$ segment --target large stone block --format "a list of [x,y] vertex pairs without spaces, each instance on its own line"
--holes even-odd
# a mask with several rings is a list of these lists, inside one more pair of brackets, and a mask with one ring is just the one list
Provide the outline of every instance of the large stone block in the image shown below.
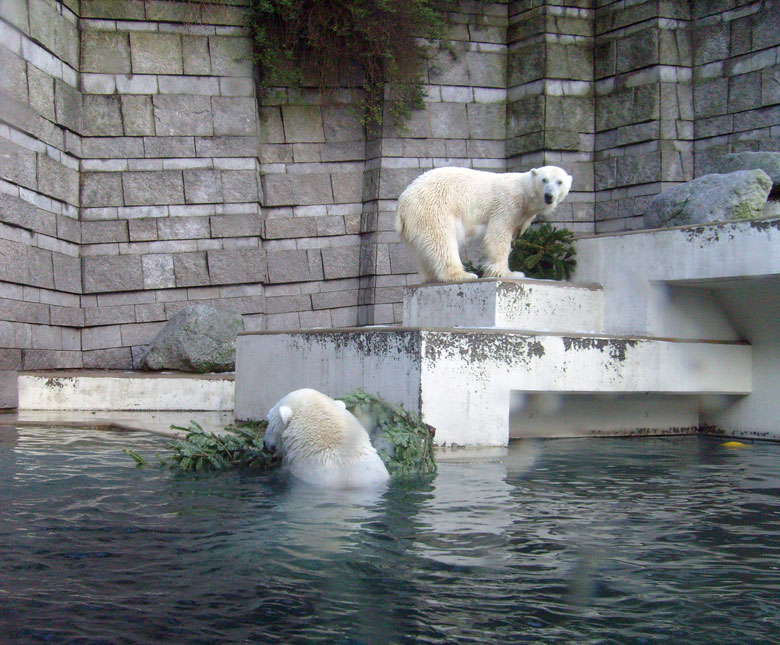
[[431,122],[431,133],[434,138],[450,138],[461,139],[465,138],[469,130],[469,125],[466,110],[466,105],[461,103],[432,103],[427,106],[427,110],[430,116]]
[[269,107],[260,107],[258,113],[260,142],[264,144],[280,144],[285,143],[285,136],[280,107],[276,106]]
[[28,104],[28,91],[27,68],[24,60],[3,47],[0,50],[0,68],[4,71],[0,78],[0,94],[13,99],[23,104]]
[[27,78],[29,89],[29,101],[30,107],[44,117],[52,121],[56,119],[54,92],[54,81],[52,77],[32,65],[27,65]]
[[143,155],[127,155],[130,156],[145,156],[149,158],[161,158],[192,157],[196,156],[196,149],[194,137],[188,136],[164,136],[159,137],[144,137],[143,142]]
[[123,135],[123,129],[119,97],[114,95],[84,95],[83,100],[83,129],[82,133],[86,136],[119,136]]
[[324,274],[325,280],[358,277],[360,274],[360,245],[337,247],[332,248],[322,249],[322,257]]
[[238,76],[251,77],[253,72],[252,53],[252,41],[248,38],[243,37],[209,36],[209,51],[212,74],[219,76]]
[[290,250],[288,251],[271,251],[267,252],[268,279],[270,283],[275,284],[298,282],[304,282],[317,279],[316,274],[312,273],[307,251],[303,250]]
[[262,177],[265,206],[329,204],[333,203],[333,195],[331,185],[330,174],[269,174]]
[[174,95],[155,95],[153,101],[156,135],[161,136],[190,135],[213,135],[213,129],[210,97],[206,96]]
[[134,31],[130,33],[130,39],[132,70],[134,74],[181,74],[183,70],[182,62],[181,39],[178,34]]
[[144,144],[142,139],[135,137],[89,137],[82,140],[82,151],[84,159],[117,159],[140,158],[144,157]]
[[79,171],[68,167],[44,154],[39,154],[38,159],[38,190],[59,200],[75,206],[79,206]]
[[125,73],[130,74],[132,71],[128,33],[121,32],[84,30],[81,36],[81,72],[112,73],[110,74]]
[[223,198],[225,203],[235,203],[254,202],[258,201],[258,175],[256,171],[252,170],[227,170],[222,172],[222,176]]
[[114,172],[86,172],[81,174],[81,185],[80,198],[82,207],[99,207],[120,206],[124,205],[121,174]]
[[282,109],[285,137],[287,143],[311,143],[324,142],[325,140],[321,114],[319,106],[309,105],[283,105]]
[[83,276],[85,293],[93,293],[143,290],[144,284],[141,257],[134,255],[119,255],[115,256],[89,256],[83,258]]
[[159,240],[180,240],[201,239],[208,238],[210,233],[209,222],[209,217],[168,217],[157,220]]
[[54,269],[54,288],[58,291],[66,291],[70,293],[81,293],[81,259],[60,253],[51,253],[52,265]]
[[193,253],[179,253],[173,255],[175,281],[177,287],[208,286],[210,283],[206,257],[206,252],[195,252]]
[[122,180],[125,204],[129,206],[140,205],[175,204],[184,203],[184,191],[181,171],[157,171],[155,172],[130,172],[122,173]]
[[338,204],[347,203],[362,203],[363,199],[363,190],[364,178],[362,172],[354,172],[350,173],[335,173],[332,175],[333,197],[333,201]]
[[200,157],[256,157],[258,154],[258,138],[253,136],[220,136],[218,137],[200,137],[195,139],[196,156]]
[[115,243],[129,241],[128,228],[127,222],[123,220],[108,220],[104,221],[86,221],[81,223],[82,241],[85,244]]
[[86,18],[112,19],[129,20],[145,20],[145,2],[142,0],[81,0],[81,17]]
[[257,130],[256,100],[251,97],[212,97],[213,122],[214,134],[218,136],[223,135],[245,136],[255,134]]
[[55,79],[55,108],[57,120],[60,124],[78,133],[82,133],[83,127],[82,102],[82,96],[80,92],[66,83],[58,79]]
[[147,254],[142,256],[142,266],[145,289],[158,289],[173,288],[175,284],[173,256],[167,253],[161,254]]
[[124,126],[124,134],[133,137],[155,134],[153,110],[151,97],[142,95],[125,95],[121,97],[121,107]]
[[[208,47],[208,38],[203,36],[195,36],[183,35],[181,44],[182,50],[183,70],[186,75],[211,75],[211,66]],[[175,3],[178,4],[186,4],[184,3]]]
[[267,281],[266,258],[265,251],[258,249],[238,249],[234,250],[220,250],[208,251],[208,264],[210,280],[213,285],[242,283],[263,282]]
[[211,237],[215,238],[234,237],[251,237],[260,235],[262,223],[259,214],[246,214],[244,215],[225,215],[215,216],[210,218]]
[[186,169],[183,173],[185,197],[186,203],[217,203],[222,202],[222,184],[220,171],[211,169]]
[[8,181],[33,189],[37,188],[36,176],[37,172],[37,163],[36,154],[30,150],[14,144],[0,136],[0,177]]
[[467,109],[468,123],[470,136],[475,139],[504,139],[506,134],[506,106],[502,104],[468,104]]
[[364,128],[363,124],[356,106],[350,105],[329,105],[321,108],[325,141],[330,142],[346,142],[363,141],[365,137]]
[[30,230],[34,230],[38,214],[38,209],[32,204],[17,197],[11,195],[0,193],[0,221],[11,225],[16,226]]
[[725,174],[715,174],[707,175],[665,191],[653,199],[644,217],[645,228],[655,228],[714,222],[738,219],[753,219],[762,216],[768,195],[772,187],[772,181],[763,170],[743,170]]

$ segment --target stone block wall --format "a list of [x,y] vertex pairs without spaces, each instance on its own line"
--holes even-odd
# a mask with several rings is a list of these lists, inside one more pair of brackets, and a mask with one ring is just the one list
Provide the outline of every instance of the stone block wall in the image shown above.
[[[81,306],[79,136],[70,125],[74,97],[78,97],[79,40],[77,2],[48,2],[44,0],[4,0],[0,5],[0,170],[0,371],[81,365],[81,327],[84,321]],[[1,405],[7,396],[0,395]]]
[[572,193],[552,218],[580,234],[637,228],[650,199],[666,187],[710,171],[718,154],[742,150],[777,150],[780,131],[779,5],[771,0],[684,1],[634,0],[461,0],[449,17],[451,46],[436,45],[425,70],[426,104],[400,128],[387,121],[381,131],[367,135],[355,107],[361,91],[348,87],[326,93],[280,88],[258,95],[243,0],[1,0],[0,5],[0,325],[0,371],[58,367],[130,368],[167,318],[193,300],[241,312],[250,330],[393,323],[401,320],[402,287],[416,280],[414,261],[393,230],[396,199],[409,182],[430,167],[458,165],[498,172],[521,171],[543,164],[563,165],[575,177]]
[[599,2],[596,13],[594,55],[596,134],[594,161],[594,186],[596,193],[595,223],[597,233],[642,227],[642,214],[652,198],[668,186],[693,179],[693,118],[691,69],[692,51],[690,36],[691,13],[687,2],[633,2],[629,7],[625,2]]
[[693,110],[695,117],[695,151],[697,176],[715,171],[714,159],[725,153],[748,151],[780,151],[780,4],[776,2],[738,2],[716,3],[695,0],[692,4],[693,30]]
[[249,330],[263,326],[263,290],[268,276],[265,252],[260,246],[263,229],[259,167],[259,124],[250,44],[242,6],[173,2],[94,2],[81,4],[80,108],[81,160],[81,234],[83,331],[81,335],[83,367],[129,368],[137,364],[140,353],[173,314],[192,301],[205,302],[242,313]]

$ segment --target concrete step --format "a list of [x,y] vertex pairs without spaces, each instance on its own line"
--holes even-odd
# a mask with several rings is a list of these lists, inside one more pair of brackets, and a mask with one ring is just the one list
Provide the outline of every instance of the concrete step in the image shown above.
[[604,302],[601,286],[593,284],[580,284],[543,280],[512,280],[482,279],[474,282],[462,283],[425,284],[407,288],[404,294],[403,327],[445,328],[496,328],[540,332],[567,333],[598,333],[602,331]]
[[[334,397],[359,388],[420,413],[424,421],[437,428],[437,445],[494,446],[506,445],[510,437],[509,423],[512,393],[545,393],[559,395],[586,395],[595,413],[576,429],[576,407],[565,429],[557,436],[550,423],[533,431],[550,437],[590,432],[593,419],[602,419],[604,427],[629,433],[644,429],[697,429],[699,405],[692,397],[704,395],[743,395],[751,393],[751,347],[745,343],[621,337],[587,334],[530,334],[509,330],[376,328],[240,334],[237,341],[236,392],[235,416],[239,419],[260,419],[286,392],[308,386]],[[611,397],[666,395],[650,403],[616,405]]]
[[234,374],[221,374],[151,373],[127,371],[21,372],[18,376],[18,410],[94,410],[99,411],[176,410],[231,411],[234,405]]

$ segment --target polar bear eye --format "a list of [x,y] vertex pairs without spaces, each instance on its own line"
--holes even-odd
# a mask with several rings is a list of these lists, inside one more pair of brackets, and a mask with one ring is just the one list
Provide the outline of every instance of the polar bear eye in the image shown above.
[[556,184],[560,186],[562,183],[562,181],[561,180],[557,180],[556,183]]
[[547,182],[548,184],[548,179],[546,178],[542,178],[542,182],[546,184]]

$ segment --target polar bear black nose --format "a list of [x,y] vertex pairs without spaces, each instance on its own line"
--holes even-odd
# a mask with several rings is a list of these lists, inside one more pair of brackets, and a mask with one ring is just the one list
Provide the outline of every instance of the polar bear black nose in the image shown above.
[[269,453],[274,454],[275,452],[275,446],[270,444],[264,439],[263,444],[264,450]]
[[544,199],[545,203],[550,204],[553,202],[553,195],[549,193],[545,193],[544,195]]

